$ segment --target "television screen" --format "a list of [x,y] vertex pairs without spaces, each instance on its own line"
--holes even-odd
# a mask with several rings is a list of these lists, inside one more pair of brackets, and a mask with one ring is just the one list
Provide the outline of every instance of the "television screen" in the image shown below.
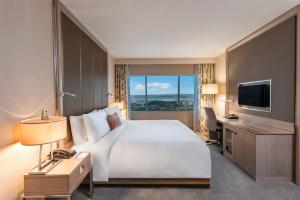
[[265,107],[270,107],[270,86],[267,84],[260,84],[256,85],[239,85],[238,90],[238,104],[241,106],[247,106],[260,107],[267,108]]

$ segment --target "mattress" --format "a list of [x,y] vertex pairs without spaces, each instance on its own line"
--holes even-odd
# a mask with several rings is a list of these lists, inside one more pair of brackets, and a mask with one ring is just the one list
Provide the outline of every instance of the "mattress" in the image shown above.
[[119,127],[113,130],[107,134],[97,142],[93,144],[87,142],[72,148],[78,151],[86,151],[91,152],[93,163],[93,181],[107,181],[111,178],[206,178],[211,178],[211,159],[209,150],[207,146],[193,131],[177,120],[127,120]]

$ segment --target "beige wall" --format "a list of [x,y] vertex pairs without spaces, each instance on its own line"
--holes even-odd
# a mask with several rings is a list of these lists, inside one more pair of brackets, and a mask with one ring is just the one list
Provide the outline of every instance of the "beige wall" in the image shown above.
[[225,102],[220,100],[225,100],[226,98],[226,54],[224,53],[222,54],[216,58],[215,75],[216,83],[220,84],[219,85],[219,94],[215,96],[215,112],[217,116],[224,116],[225,114]]
[[194,65],[190,64],[133,64],[135,65],[129,64],[128,66],[129,70],[128,70],[130,75],[181,75],[188,74],[186,75],[194,74]]
[[7,200],[16,199],[23,190],[23,174],[37,164],[38,151],[38,147],[32,147],[24,146],[17,142],[17,131],[14,130],[17,122],[25,118],[40,115],[43,108],[49,109],[50,114],[54,114],[54,89],[52,59],[52,27],[51,0],[2,0],[0,3],[0,25],[1,29],[0,46],[0,89],[1,93],[0,104],[0,176],[1,183],[0,192],[0,199]]
[[[110,93],[114,95],[114,77],[115,69],[114,65],[115,65],[113,57],[112,58],[109,54],[108,56],[108,63],[107,61],[108,65],[108,93]],[[111,104],[114,100],[114,98],[110,96],[109,95],[108,100],[109,104]]]
[[129,59],[123,58],[125,59],[115,59],[115,63],[118,64],[190,64],[209,63],[215,63],[215,58],[139,58],[141,59],[127,58]]

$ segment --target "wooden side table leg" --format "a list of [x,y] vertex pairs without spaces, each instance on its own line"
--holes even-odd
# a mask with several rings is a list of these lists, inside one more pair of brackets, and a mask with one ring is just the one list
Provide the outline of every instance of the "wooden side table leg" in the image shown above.
[[66,197],[66,200],[71,200],[71,195],[70,195]]
[[89,173],[89,187],[90,197],[93,198],[94,194],[93,178],[93,177],[93,167]]

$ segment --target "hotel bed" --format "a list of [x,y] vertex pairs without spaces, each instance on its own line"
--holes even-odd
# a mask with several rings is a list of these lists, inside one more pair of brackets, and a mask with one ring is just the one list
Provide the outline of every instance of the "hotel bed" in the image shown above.
[[82,144],[73,146],[73,149],[80,151],[86,151],[91,152],[93,163],[93,182],[103,184],[184,184],[201,185],[209,185],[211,176],[211,159],[209,150],[207,146],[193,131],[177,120],[141,120],[137,121],[131,120],[125,120],[119,127],[109,132],[97,142],[91,143],[87,141]]

